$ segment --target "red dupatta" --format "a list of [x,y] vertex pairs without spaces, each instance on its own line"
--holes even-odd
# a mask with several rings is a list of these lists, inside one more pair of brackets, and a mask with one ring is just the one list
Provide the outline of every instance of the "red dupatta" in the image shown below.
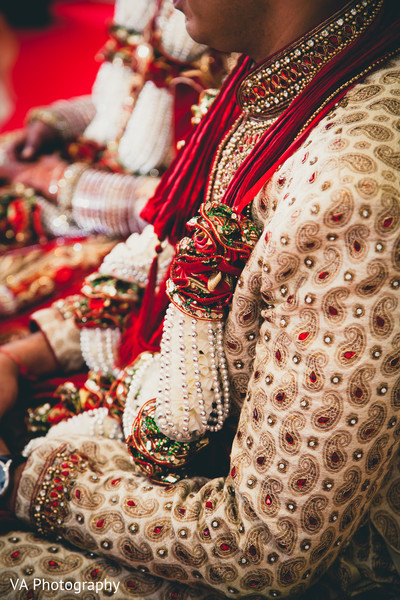
[[[381,11],[364,33],[338,54],[319,72],[265,133],[233,177],[221,202],[241,213],[280,165],[292,155],[317,124],[348,90],[399,48],[400,44],[400,7],[397,0],[385,0]],[[242,80],[249,74],[252,65],[250,58],[242,57],[222,88],[219,95],[200,124],[188,139],[184,148],[177,156],[140,216],[153,224],[159,239],[169,238],[175,244],[183,235],[187,221],[196,213],[204,200],[212,163],[220,143],[241,113],[236,97],[237,90]],[[121,363],[127,364],[143,350],[157,351],[160,339],[163,316],[168,302],[163,285],[157,297],[148,288],[139,319],[126,333],[121,350]],[[354,3],[350,2],[344,9],[349,9]],[[148,330],[143,334],[142,329],[144,325]],[[273,60],[271,56],[265,62]]]

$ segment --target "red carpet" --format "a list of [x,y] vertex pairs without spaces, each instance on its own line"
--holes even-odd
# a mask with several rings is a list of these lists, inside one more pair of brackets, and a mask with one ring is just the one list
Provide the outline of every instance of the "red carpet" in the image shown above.
[[13,72],[13,83],[16,96],[15,112],[7,123],[3,126],[2,131],[8,131],[21,127],[28,109],[34,106],[47,104],[52,101],[89,93],[99,66],[93,58],[107,38],[106,28],[113,14],[113,3],[86,1],[77,1],[55,2],[52,10],[54,17],[53,23],[45,28],[32,30],[24,29],[15,31],[20,47],[19,56]]

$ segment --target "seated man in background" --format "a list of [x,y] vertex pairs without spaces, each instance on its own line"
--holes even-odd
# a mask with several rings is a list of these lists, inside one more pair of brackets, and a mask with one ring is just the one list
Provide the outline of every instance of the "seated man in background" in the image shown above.
[[56,236],[65,238],[65,246],[58,245],[58,255],[47,255],[43,249],[37,261],[37,247],[32,254],[23,252],[24,260],[10,261],[6,255],[1,260],[0,314],[11,314],[36,301],[58,287],[67,271],[83,266],[96,267],[101,257],[111,247],[109,242],[90,240],[76,251],[68,239],[94,232],[125,238],[131,233],[143,229],[145,222],[139,218],[140,211],[157,186],[160,174],[169,164],[176,152],[176,144],[183,143],[191,127],[191,106],[198,102],[200,92],[206,87],[218,86],[222,72],[220,58],[187,36],[183,15],[173,10],[172,0],[116,0],[114,24],[110,28],[111,37],[102,51],[103,60],[91,95],[34,109],[30,112],[26,129],[10,144],[3,144],[0,177],[12,184],[0,189],[0,247],[4,250],[24,246]]
[[[223,51],[244,53],[204,118],[168,171],[141,216],[154,226],[158,239],[176,245],[167,280],[157,277],[157,258],[164,247],[155,241],[147,257],[147,280],[139,315],[121,296],[114,305],[115,289],[136,300],[143,273],[125,283],[97,281],[98,292],[54,306],[42,321],[48,329],[2,348],[0,355],[0,406],[3,414],[16,403],[19,376],[46,376],[73,357],[90,357],[98,374],[114,371],[114,382],[97,407],[56,424],[45,437],[32,440],[21,455],[11,455],[3,442],[3,504],[41,537],[21,531],[1,537],[2,589],[8,594],[22,571],[30,587],[34,578],[55,583],[55,597],[64,598],[61,584],[104,584],[107,578],[119,583],[118,598],[138,597],[155,600],[171,598],[370,598],[372,594],[392,600],[398,598],[400,549],[399,472],[400,407],[399,278],[398,90],[400,77],[399,40],[400,9],[394,0],[306,1],[177,0],[192,38]],[[104,330],[104,344],[71,345],[74,327]],[[231,463],[227,467],[209,464],[206,452],[213,447]],[[69,406],[80,406],[94,387],[72,393]],[[123,252],[113,261],[123,275]],[[123,327],[123,340],[112,332]]]

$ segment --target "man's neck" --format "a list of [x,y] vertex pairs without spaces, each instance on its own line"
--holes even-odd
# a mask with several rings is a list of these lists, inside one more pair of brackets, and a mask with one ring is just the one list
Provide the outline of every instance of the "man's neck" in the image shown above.
[[260,21],[260,28],[269,34],[254,36],[246,53],[258,63],[282,49],[330,17],[350,0],[308,0],[270,0],[267,4],[265,12]]

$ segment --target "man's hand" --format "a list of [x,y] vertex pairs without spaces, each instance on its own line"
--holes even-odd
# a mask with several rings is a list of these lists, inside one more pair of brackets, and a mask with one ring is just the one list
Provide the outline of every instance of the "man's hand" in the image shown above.
[[55,150],[60,147],[62,141],[58,133],[54,128],[40,120],[34,120],[17,136],[7,146],[6,150],[9,160],[26,161],[30,161],[36,159],[41,155],[51,153]]
[[0,166],[0,178],[13,183],[21,183],[32,188],[41,195],[51,200],[55,199],[54,193],[51,193],[50,186],[52,182],[57,183],[67,165],[57,154],[41,156],[38,160],[32,163],[19,161],[15,159],[10,159]]

